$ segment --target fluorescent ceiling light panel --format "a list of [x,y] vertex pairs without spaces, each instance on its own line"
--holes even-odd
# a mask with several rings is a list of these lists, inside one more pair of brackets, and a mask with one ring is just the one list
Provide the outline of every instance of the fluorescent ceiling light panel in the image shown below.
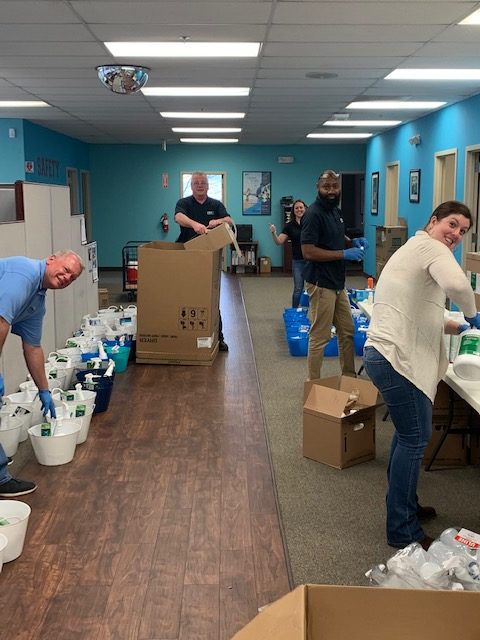
[[368,109],[399,109],[397,110],[406,109],[432,109],[437,108],[446,104],[446,102],[434,101],[411,101],[380,100],[376,101],[356,101],[347,105],[346,109],[359,109],[363,110]]
[[457,24],[464,26],[467,25],[479,25],[480,23],[480,9],[477,9],[463,20]]
[[362,139],[371,137],[374,134],[370,133],[311,133],[306,136],[307,138],[334,139]]
[[215,57],[219,58],[246,57],[257,57],[260,49],[260,42],[187,42],[107,42],[103,43],[114,56],[143,57],[206,57],[210,58]]
[[199,96],[203,97],[230,96],[241,97],[248,96],[250,92],[250,88],[246,87],[148,87],[141,90],[145,96],[169,96],[186,97]]
[[0,101],[0,108],[29,108],[46,107],[50,107],[50,105],[43,101],[30,101],[24,100],[26,101]]
[[239,139],[235,138],[180,138],[180,142],[185,143],[237,143]]
[[396,69],[385,77],[386,80],[460,80],[480,80],[480,69],[417,69],[405,68],[403,69]]
[[402,121],[398,120],[329,120],[324,122],[322,126],[349,127],[353,127],[376,126],[380,127],[387,126],[395,126],[401,124]]
[[224,127],[175,127],[171,130],[176,133],[237,133],[242,131],[242,128]]
[[175,118],[198,119],[242,119],[245,117],[245,113],[241,112],[160,112],[160,115],[165,118]]

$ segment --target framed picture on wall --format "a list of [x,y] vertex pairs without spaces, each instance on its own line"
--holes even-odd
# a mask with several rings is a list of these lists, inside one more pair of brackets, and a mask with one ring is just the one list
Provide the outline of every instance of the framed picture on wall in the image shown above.
[[409,174],[409,202],[414,203],[419,203],[420,199],[420,179],[421,169],[411,170]]
[[244,171],[242,174],[242,215],[271,215],[271,171]]
[[379,184],[379,172],[373,172],[371,176],[371,214],[378,215],[378,206]]

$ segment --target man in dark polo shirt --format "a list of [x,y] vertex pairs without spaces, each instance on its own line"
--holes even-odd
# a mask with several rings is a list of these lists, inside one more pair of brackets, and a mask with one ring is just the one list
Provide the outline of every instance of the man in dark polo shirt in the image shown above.
[[[216,199],[208,197],[208,176],[203,172],[193,172],[191,180],[192,195],[178,200],[175,209],[175,221],[180,225],[181,229],[177,242],[185,242],[199,235],[207,233],[211,229],[226,222],[233,225],[233,221],[229,216],[223,203]],[[228,346],[224,341],[221,316],[219,313],[219,351],[228,351]]]
[[308,356],[308,379],[313,380],[321,377],[324,348],[330,340],[332,325],[336,328],[342,374],[355,376],[353,333],[354,327],[349,301],[345,289],[345,260],[362,261],[368,243],[365,238],[356,238],[352,240],[345,236],[345,228],[339,204],[341,187],[340,176],[332,170],[325,170],[320,176],[317,182],[318,197],[304,215],[301,236],[302,252],[306,262],[304,272],[306,287],[310,299],[309,312],[311,323]]

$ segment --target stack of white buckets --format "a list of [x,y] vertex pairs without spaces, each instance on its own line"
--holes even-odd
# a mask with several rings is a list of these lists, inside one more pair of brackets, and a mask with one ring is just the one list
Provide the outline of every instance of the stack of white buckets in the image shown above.
[[[29,437],[37,460],[41,465],[52,466],[67,464],[73,459],[77,445],[86,441],[95,404],[96,392],[83,389],[81,384],[75,385],[75,389],[71,391],[74,369],[82,363],[82,346],[63,348],[49,354],[45,365],[49,387],[56,406],[57,419],[52,421],[52,437],[41,436],[43,417],[37,388],[31,378],[20,385],[20,391],[3,397],[3,404],[0,408],[0,441],[8,457],[16,455],[19,444]],[[2,500],[0,502],[0,573],[4,562],[9,562],[19,557],[22,552],[31,509],[28,504],[17,500]],[[123,312],[113,307],[99,311],[96,317],[87,316],[82,319],[83,339],[89,341],[93,336],[110,337],[132,327],[132,317],[136,320],[136,307],[131,305]],[[119,320],[125,316],[129,318],[126,325]],[[82,337],[78,337],[70,340],[78,340],[77,345],[81,345]]]

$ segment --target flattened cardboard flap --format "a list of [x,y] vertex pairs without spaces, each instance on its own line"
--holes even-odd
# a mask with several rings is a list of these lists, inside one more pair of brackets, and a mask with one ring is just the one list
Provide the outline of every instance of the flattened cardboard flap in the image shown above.
[[234,636],[232,640],[306,640],[306,621],[307,587],[303,585],[298,587],[278,600],[264,608],[255,618]]
[[311,413],[319,414],[337,418],[341,418],[349,399],[349,393],[316,385],[313,385],[311,388],[304,406],[304,410]]
[[235,237],[228,224],[225,223],[210,230],[206,234],[198,236],[184,243],[184,248],[191,251],[204,250],[213,251],[218,250],[236,241]]
[[349,394],[356,390],[360,392],[358,403],[360,405],[372,407],[373,406],[379,406],[383,403],[377,389],[370,381],[359,378],[354,378],[350,376],[332,376],[334,377],[322,378],[305,382],[304,387],[304,402],[305,404],[313,386],[323,387],[326,389],[341,391]]

